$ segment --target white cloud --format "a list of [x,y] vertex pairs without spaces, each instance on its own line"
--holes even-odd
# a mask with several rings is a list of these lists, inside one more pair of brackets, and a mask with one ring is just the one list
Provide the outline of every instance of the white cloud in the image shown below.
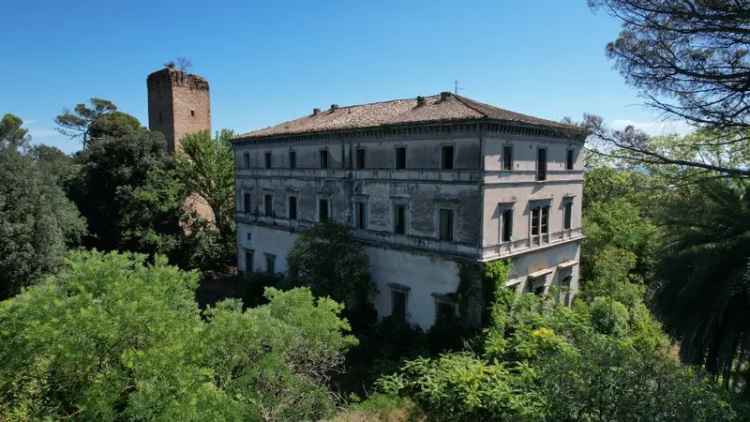
[[685,135],[692,132],[694,128],[684,121],[665,120],[643,121],[636,121],[625,119],[617,119],[610,122],[610,126],[612,129],[621,130],[628,126],[632,126],[643,131],[649,135],[654,136],[668,135],[671,134]]

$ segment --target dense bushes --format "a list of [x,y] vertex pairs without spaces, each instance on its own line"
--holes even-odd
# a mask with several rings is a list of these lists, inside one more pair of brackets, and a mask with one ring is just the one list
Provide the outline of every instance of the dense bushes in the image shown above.
[[641,303],[627,306],[610,298],[596,298],[591,305],[579,300],[572,309],[529,294],[518,297],[501,287],[497,291],[490,324],[476,347],[455,353],[446,353],[434,358],[422,357],[406,362],[397,373],[383,377],[376,383],[383,392],[412,399],[426,412],[430,420],[472,421],[477,420],[634,421],[646,420],[667,421],[688,421],[731,420],[736,416],[725,393],[717,384],[702,376],[700,372],[680,365],[669,355],[668,342],[659,325]]
[[145,255],[82,253],[72,254],[59,274],[0,305],[0,420],[14,420],[71,418],[94,420],[284,420],[316,419],[330,414],[334,403],[327,385],[329,375],[341,366],[344,352],[357,341],[346,334],[349,325],[337,316],[343,308],[328,298],[315,299],[306,288],[287,291],[267,290],[268,304],[242,311],[240,302],[227,301],[209,310],[202,318],[193,296],[198,276],[169,266],[160,258],[151,266],[145,266]]

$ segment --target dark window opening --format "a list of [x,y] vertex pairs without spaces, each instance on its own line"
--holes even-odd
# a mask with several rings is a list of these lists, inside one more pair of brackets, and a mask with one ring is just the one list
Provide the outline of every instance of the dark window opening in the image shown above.
[[366,229],[366,204],[362,202],[358,202],[355,204],[356,210],[356,227],[360,229]]
[[297,218],[297,198],[294,196],[290,196],[288,202],[289,200],[288,212],[288,216],[290,220],[296,220]]
[[501,223],[502,227],[502,242],[507,242],[511,241],[512,237],[513,229],[513,209],[507,209],[502,212],[502,219]]
[[195,112],[194,110],[190,110],[190,116],[193,117],[195,116]]
[[320,168],[323,169],[327,169],[328,167],[328,151],[326,150],[321,150],[320,153]]
[[511,171],[513,166],[513,147],[510,145],[505,145],[503,148],[503,167],[502,169],[507,171]]
[[250,154],[247,152],[243,153],[244,168],[250,168]]
[[364,169],[366,164],[366,150],[361,148],[356,150],[356,168],[359,169]]
[[437,301],[436,304],[436,322],[445,321],[450,321],[456,317],[456,305],[453,303],[441,301]]
[[296,152],[294,151],[289,151],[289,168],[294,169],[296,168]]
[[319,221],[322,222],[327,221],[329,218],[329,213],[328,200],[326,199],[320,199],[319,202]]
[[397,148],[396,149],[396,169],[405,169],[406,167],[406,148],[404,147],[399,147]]
[[403,205],[397,205],[394,209],[394,232],[397,234],[405,234],[406,221],[406,207]]
[[565,203],[564,208],[564,229],[569,230],[567,229],[571,229],[572,211],[572,202],[569,201]]
[[442,169],[453,169],[454,165],[454,146],[443,146],[441,156],[442,165]]
[[439,234],[440,240],[449,241],[453,241],[453,234],[454,214],[453,210],[447,209],[440,209],[439,214],[439,226],[440,232]]
[[266,272],[270,274],[275,274],[275,266],[276,256],[272,254],[265,254],[266,262]]
[[265,167],[266,169],[270,169],[272,166],[272,153],[270,152],[266,152],[265,155]]
[[406,321],[407,292],[400,290],[391,290],[391,302],[392,308],[391,315],[396,319],[400,321]]
[[249,193],[244,193],[243,196],[243,209],[245,213],[250,213],[251,211],[251,194]]
[[569,170],[573,170],[574,168],[574,150],[570,149],[569,148],[566,152],[566,169]]
[[273,215],[273,200],[272,195],[268,194],[266,194],[264,199],[265,203],[264,202],[265,208],[265,216],[270,217],[274,216]]
[[245,272],[253,272],[254,252],[255,251],[250,250],[246,250],[245,253]]
[[547,150],[543,148],[539,148],[537,151],[537,180],[541,181],[546,180],[547,170]]

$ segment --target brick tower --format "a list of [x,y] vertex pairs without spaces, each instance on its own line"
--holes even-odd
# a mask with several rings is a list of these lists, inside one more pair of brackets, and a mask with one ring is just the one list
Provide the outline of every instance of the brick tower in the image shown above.
[[184,136],[195,132],[211,130],[209,87],[208,82],[202,77],[170,68],[164,68],[147,76],[148,100],[149,130],[162,132],[166,138],[168,151],[173,154],[181,149],[180,141]]

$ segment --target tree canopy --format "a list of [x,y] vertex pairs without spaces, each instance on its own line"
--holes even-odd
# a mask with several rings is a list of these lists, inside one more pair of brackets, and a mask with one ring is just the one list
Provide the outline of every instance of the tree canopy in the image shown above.
[[13,149],[19,149],[27,146],[30,139],[30,136],[27,129],[22,128],[23,123],[22,119],[10,113],[6,113],[0,121],[0,150],[8,148]]
[[366,304],[374,290],[369,275],[369,262],[363,246],[354,240],[349,227],[332,222],[324,222],[311,227],[300,234],[288,256],[289,276],[293,285],[308,286],[317,296],[328,296],[353,308]]
[[328,299],[315,299],[308,290],[267,291],[269,304],[243,311],[238,302],[223,302],[202,316],[193,298],[198,275],[169,266],[159,257],[151,266],[145,264],[145,255],[87,252],[75,252],[68,257],[62,272],[0,305],[0,418],[8,421],[76,418],[86,420],[261,420],[266,421],[319,420],[333,411],[333,396],[327,386],[328,376],[340,366],[343,352],[356,342],[347,334],[348,324],[337,316],[343,307]]
[[[707,131],[710,136],[701,142],[686,137],[684,146],[696,152],[706,145],[722,146],[730,152],[747,144],[750,125],[750,86],[746,83],[750,75],[750,23],[747,6],[744,2],[688,0],[682,1],[656,0],[589,0],[589,5],[596,10],[603,10],[623,22],[618,38],[607,45],[607,53],[627,82],[639,89],[647,100],[647,104],[663,113],[667,117],[688,122]],[[666,154],[650,142],[646,135],[632,128],[611,132],[604,127],[601,119],[588,116],[587,125],[598,137],[647,162],[655,164],[671,164],[713,171],[726,175],[746,177],[750,176],[750,168],[722,163],[707,163],[692,157],[677,157]]]
[[141,125],[136,118],[117,110],[117,106],[111,101],[95,97],[90,99],[89,104],[81,103],[77,104],[72,111],[66,109],[54,119],[60,133],[73,139],[80,138],[84,148],[88,147],[91,140],[109,137],[121,137],[129,131],[138,129]]
[[38,156],[19,150],[20,144],[15,142],[10,145],[0,149],[0,300],[18,293],[21,288],[34,283],[43,275],[57,269],[68,246],[78,244],[79,238],[85,233],[86,225],[75,206],[66,196],[57,178]]

